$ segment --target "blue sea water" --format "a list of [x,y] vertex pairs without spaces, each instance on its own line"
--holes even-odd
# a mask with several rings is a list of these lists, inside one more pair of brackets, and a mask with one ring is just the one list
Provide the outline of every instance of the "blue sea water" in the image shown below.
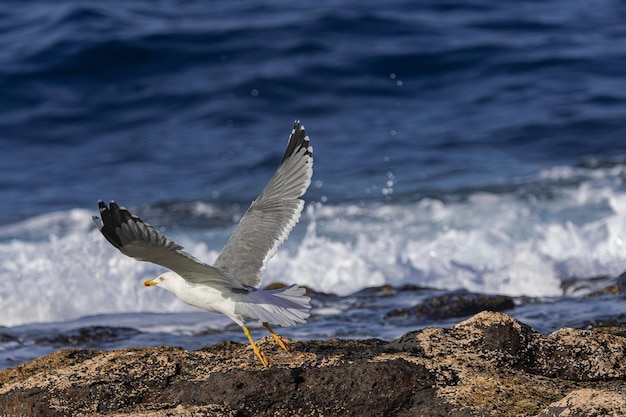
[[[518,306],[509,313],[545,331],[626,314],[623,295],[588,297],[626,270],[626,93],[626,4],[613,1],[428,1],[217,2],[165,1],[105,2],[7,0],[0,5],[0,327],[0,367],[6,367],[73,343],[77,329],[85,329],[97,348],[168,343],[196,347],[226,339],[246,340],[225,318],[187,308],[166,292],[143,288],[140,282],[161,272],[160,268],[123,257],[102,238],[91,220],[98,199],[118,201],[186,247],[188,251],[209,262],[215,258],[248,204],[255,198],[278,165],[294,119],[302,120],[315,150],[314,176],[301,222],[267,268],[263,282],[296,282],[339,297],[314,298],[312,323],[283,331],[290,337],[397,337],[404,331],[430,325],[452,325],[455,321],[385,321],[384,312],[399,305],[412,306],[433,293],[460,290],[515,296]],[[384,284],[429,287],[432,292],[407,291],[383,298],[359,291]],[[110,338],[97,327],[117,329]]]

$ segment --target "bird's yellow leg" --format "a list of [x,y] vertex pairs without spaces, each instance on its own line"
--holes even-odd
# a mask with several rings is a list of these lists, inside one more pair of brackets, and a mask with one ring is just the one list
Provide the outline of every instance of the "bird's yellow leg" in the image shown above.
[[292,354],[292,349],[280,336],[275,333],[267,322],[263,322],[263,326],[268,330],[274,339],[277,344],[287,352],[287,353]]
[[265,354],[258,348],[253,339],[249,330],[246,326],[242,326],[243,330],[249,341],[253,349],[254,353],[259,359],[265,367],[269,367],[269,362]]

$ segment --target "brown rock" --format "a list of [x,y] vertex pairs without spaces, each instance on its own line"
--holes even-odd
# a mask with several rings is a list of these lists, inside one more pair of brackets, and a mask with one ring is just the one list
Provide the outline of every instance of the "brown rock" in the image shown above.
[[577,417],[581,416],[590,417],[626,416],[626,390],[619,392],[606,390],[586,389],[580,389],[570,393],[564,398],[549,405],[548,407],[538,414],[538,417]]
[[546,337],[535,357],[535,364],[531,367],[532,371],[546,376],[570,379],[576,381],[598,381],[623,378],[626,374],[626,352],[623,338],[616,338],[608,334],[587,330],[576,330],[568,328],[563,328]]
[[[63,350],[43,358],[0,372],[0,415],[45,416],[261,416],[376,415],[399,416],[520,416],[623,415],[626,354],[626,339],[618,335],[565,329],[546,336],[502,313],[483,312],[449,329],[432,328],[410,333],[392,342],[376,340],[340,340],[293,342],[294,354],[290,356],[278,349],[268,337],[258,343],[274,364],[266,370],[256,361],[247,345],[223,342],[194,352],[172,347],[162,347],[113,351]],[[612,394],[613,401],[601,400]]]
[[386,314],[386,318],[401,317],[423,317],[436,320],[448,318],[465,317],[487,310],[490,311],[503,311],[513,309],[515,306],[512,298],[504,295],[492,295],[473,293],[462,291],[441,295],[428,298],[418,305],[410,308],[400,308],[390,311]]
[[617,279],[616,285],[617,291],[620,294],[626,295],[626,272],[623,272]]

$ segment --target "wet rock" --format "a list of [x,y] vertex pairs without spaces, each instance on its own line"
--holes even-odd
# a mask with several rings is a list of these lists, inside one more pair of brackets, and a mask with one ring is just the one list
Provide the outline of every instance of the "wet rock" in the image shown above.
[[491,311],[503,311],[513,309],[515,306],[512,298],[504,295],[493,295],[479,294],[467,292],[459,292],[426,298],[421,304],[411,308],[400,308],[391,311],[386,314],[385,318],[402,317],[422,317],[437,320],[443,319],[469,316],[486,310]]
[[19,340],[18,338],[8,333],[0,333],[0,343],[5,343],[17,341]]
[[[280,282],[272,282],[267,285],[262,289],[268,290],[272,290],[284,288],[288,286],[287,284]],[[313,289],[310,287],[304,285],[300,285],[301,288],[304,288],[307,294],[323,294],[317,292]]]
[[626,272],[623,272],[617,279],[616,285],[618,293],[624,295],[626,295]]
[[626,294],[626,271],[617,278],[615,276],[605,275],[586,277],[573,277],[566,279],[561,283],[561,287],[565,295],[579,294],[586,298],[597,297],[607,295],[611,295]]
[[52,337],[43,337],[35,340],[35,344],[49,344],[59,346],[85,345],[88,346],[94,344],[121,340],[140,333],[141,332],[133,328],[119,327],[93,326],[80,328]]
[[0,415],[47,416],[261,416],[280,415],[301,416],[314,415],[463,416],[526,416],[623,415],[626,373],[626,339],[618,335],[584,330],[562,329],[549,335],[543,335],[503,313],[483,312],[448,329],[432,328],[409,333],[391,343],[375,339],[293,342],[294,354],[290,356],[278,349],[269,337],[258,342],[273,363],[267,370],[257,362],[248,346],[235,343],[222,343],[194,351],[171,347],[125,349],[117,351],[67,349],[0,372]]
[[396,295],[399,290],[395,287],[391,285],[381,285],[383,286],[369,287],[365,288],[352,295],[355,297],[379,297],[392,296]]

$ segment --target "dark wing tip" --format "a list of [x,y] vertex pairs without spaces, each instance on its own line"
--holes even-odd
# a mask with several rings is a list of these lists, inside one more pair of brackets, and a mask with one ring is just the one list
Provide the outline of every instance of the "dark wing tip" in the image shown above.
[[281,161],[281,164],[287,159],[302,148],[306,149],[305,155],[312,157],[312,149],[309,144],[309,140],[304,127],[299,120],[294,121],[294,126],[291,133],[289,137],[287,148],[283,157]]
[[142,221],[136,217],[132,215],[124,207],[120,208],[115,201],[111,200],[108,208],[102,200],[98,200],[98,205],[101,217],[101,219],[93,215],[93,220],[95,221],[104,237],[114,246],[119,249],[123,246],[122,241],[116,230],[120,228],[122,224],[127,222],[132,219],[136,221]]

